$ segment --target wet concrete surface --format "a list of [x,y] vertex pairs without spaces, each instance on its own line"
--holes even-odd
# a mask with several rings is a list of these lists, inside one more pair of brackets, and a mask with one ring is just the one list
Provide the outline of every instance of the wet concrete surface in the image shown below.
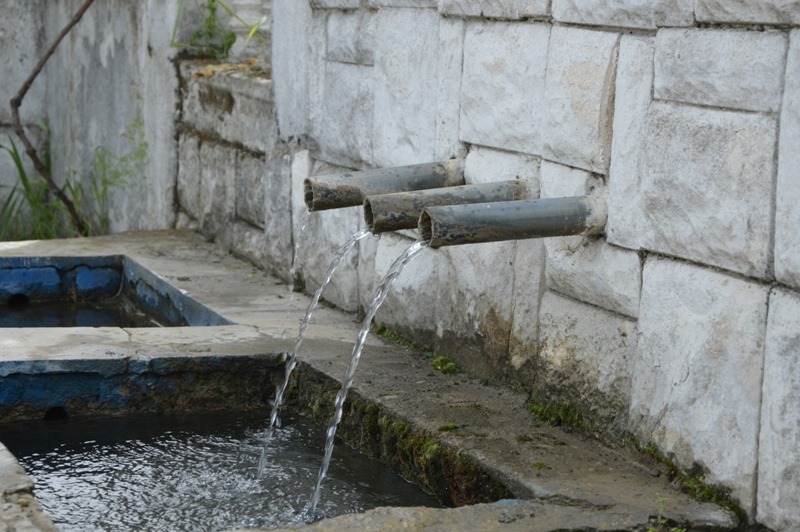
[[[391,464],[452,503],[471,505],[453,509],[385,508],[325,520],[304,527],[309,530],[643,530],[660,524],[691,529],[732,529],[738,524],[733,514],[714,505],[698,502],[673,488],[660,465],[625,448],[609,448],[581,434],[542,424],[524,408],[526,397],[511,390],[488,385],[463,373],[443,374],[433,369],[428,357],[371,335],[365,348],[341,431],[342,438]],[[123,329],[114,328],[14,329],[0,330],[0,376],[59,368],[59,364],[81,360],[90,365],[123,360],[127,366],[167,359],[222,357],[265,358],[273,367],[291,346],[309,298],[295,293],[287,320],[287,288],[282,282],[204,242],[200,236],[186,232],[149,232],[70,240],[20,243],[0,243],[0,256],[91,256],[124,253],[236,324],[226,326]],[[337,381],[344,375],[359,324],[354,315],[321,306],[314,315],[299,358],[301,364],[290,394],[296,407],[324,419],[329,413]],[[28,530],[49,530],[50,523],[31,500],[29,483],[21,482],[13,457],[0,455],[0,485],[4,497],[0,509],[0,528],[14,529],[14,520],[25,516]],[[443,476],[430,476],[434,462]],[[503,504],[488,502],[499,498],[507,499]]]

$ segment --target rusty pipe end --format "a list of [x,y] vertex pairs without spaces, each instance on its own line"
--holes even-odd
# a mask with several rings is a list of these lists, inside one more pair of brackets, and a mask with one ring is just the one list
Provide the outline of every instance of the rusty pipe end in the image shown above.
[[375,226],[374,215],[369,196],[364,199],[363,206],[364,220],[367,227],[373,234],[377,234]]
[[313,184],[310,178],[306,178],[304,181],[304,201],[307,207],[311,211],[313,211],[314,197],[314,189]]
[[432,248],[438,247],[438,245],[434,246],[432,241],[433,231],[433,221],[427,209],[423,209],[420,215],[418,223],[418,230],[420,235],[420,239],[424,241],[429,241]]

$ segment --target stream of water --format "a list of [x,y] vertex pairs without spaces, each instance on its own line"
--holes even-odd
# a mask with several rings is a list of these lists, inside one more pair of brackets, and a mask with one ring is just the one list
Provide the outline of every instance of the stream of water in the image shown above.
[[305,333],[324,289],[330,282],[336,270],[343,259],[359,240],[370,234],[369,229],[362,229],[351,236],[346,243],[337,249],[322,282],[316,291],[307,308],[305,316],[301,323],[295,342],[293,351],[286,362],[284,380],[277,390],[271,411],[269,422],[258,466],[258,478],[262,478],[266,465],[268,448],[276,427],[279,426],[278,413],[292,373],[297,364],[297,357],[300,350]]
[[325,452],[322,465],[320,469],[315,487],[307,512],[307,517],[313,520],[316,516],[316,509],[319,502],[322,483],[327,474],[333,452],[334,442],[337,427],[342,417],[343,408],[347,393],[352,384],[365,342],[368,336],[373,318],[387,295],[391,285],[411,260],[429,246],[429,242],[419,240],[408,247],[393,264],[376,289],[357,337],[352,353],[350,362],[335,400],[335,412],[326,434]]
[[287,309],[284,318],[282,333],[282,338],[286,338],[288,318],[291,312],[292,305],[294,298],[294,289],[296,272],[299,256],[300,246],[303,240],[303,235],[307,226],[310,216],[310,212],[307,208],[300,220],[300,224],[295,243],[289,272],[288,299]]

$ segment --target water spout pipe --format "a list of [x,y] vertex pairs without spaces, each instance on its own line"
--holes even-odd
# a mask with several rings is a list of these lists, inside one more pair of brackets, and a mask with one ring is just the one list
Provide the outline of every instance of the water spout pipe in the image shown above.
[[430,240],[430,247],[435,248],[446,246],[499,241],[599,233],[605,227],[607,212],[605,198],[593,196],[577,196],[480,204],[428,207],[421,212],[418,226],[422,240]]
[[364,216],[367,227],[373,234],[404,229],[417,228],[420,214],[425,207],[519,200],[528,198],[529,183],[523,179],[491,183],[448,187],[436,189],[368,196],[364,200]]
[[463,161],[458,159],[441,162],[427,163],[415,165],[309,177],[304,180],[304,198],[309,211],[316,211],[362,205],[365,197],[371,195],[463,185]]

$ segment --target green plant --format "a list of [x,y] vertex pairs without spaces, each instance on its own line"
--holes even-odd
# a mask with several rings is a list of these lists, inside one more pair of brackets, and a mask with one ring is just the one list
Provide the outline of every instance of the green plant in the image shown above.
[[[63,204],[52,200],[47,183],[42,179],[31,179],[23,165],[21,156],[14,141],[9,137],[10,146],[0,145],[0,149],[6,151],[12,159],[17,173],[18,183],[14,185],[0,208],[0,240],[52,239],[61,236],[61,228],[65,226],[64,221],[65,210]],[[44,163],[49,172],[51,163],[48,149],[45,153]]]
[[454,362],[448,358],[441,355],[435,355],[431,360],[431,364],[434,369],[442,373],[447,374],[452,374],[456,373],[460,371],[460,367]]
[[[235,33],[225,26],[219,18],[219,8],[230,16],[249,28],[247,39],[247,43],[254,37],[258,37],[262,42],[266,42],[266,38],[259,32],[259,28],[267,20],[264,16],[254,24],[250,24],[244,20],[222,0],[206,0],[204,5],[205,17],[200,27],[193,32],[186,43],[176,40],[179,23],[182,17],[184,0],[179,0],[178,11],[173,27],[171,42],[172,47],[183,49],[194,55],[218,58],[226,58],[236,39]],[[200,7],[199,0],[195,0],[195,4]]]
[[584,428],[586,424],[581,414],[574,406],[551,403],[541,404],[530,402],[525,404],[525,408],[542,421],[550,425],[557,426],[567,426],[578,429]]
[[[148,146],[144,138],[144,123],[139,116],[125,129],[125,139],[133,145],[133,149],[120,157],[103,145],[95,149],[92,170],[84,180],[66,179],[63,189],[75,205],[79,206],[79,219],[87,230],[85,234],[106,234],[109,229],[109,198],[112,191],[125,185],[130,177],[138,173],[146,162]],[[6,151],[12,159],[17,173],[18,183],[13,186],[0,208],[0,240],[48,239],[75,236],[82,232],[69,223],[65,205],[53,198],[52,190],[44,179],[29,177],[24,167],[21,156],[14,141],[9,138],[10,146],[0,145],[0,149]],[[52,166],[49,147],[49,131],[45,128],[47,139],[43,162],[48,173]]]

